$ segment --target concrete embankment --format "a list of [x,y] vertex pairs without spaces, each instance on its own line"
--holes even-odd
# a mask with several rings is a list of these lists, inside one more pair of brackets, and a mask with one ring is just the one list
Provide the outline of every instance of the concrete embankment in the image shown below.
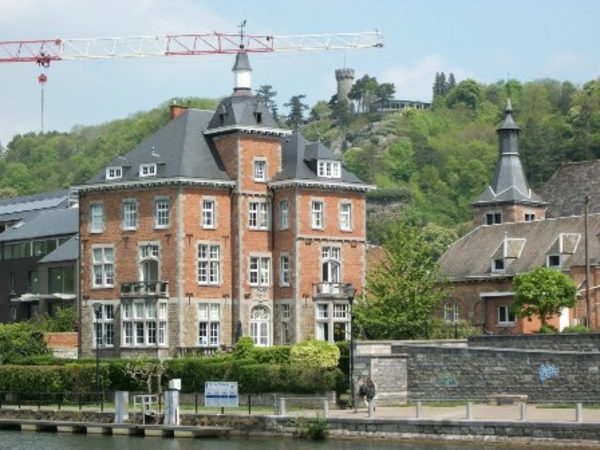
[[[493,406],[477,405],[469,410],[464,407],[424,407],[419,412],[420,417],[415,417],[415,410],[411,407],[378,407],[369,418],[367,410],[331,410],[327,412],[327,420],[332,438],[348,439],[359,438],[401,440],[421,440],[467,442],[498,442],[520,444],[536,444],[536,448],[556,446],[567,447],[596,447],[600,445],[600,411],[593,409],[577,411],[566,408],[537,408],[530,405],[524,418],[520,405]],[[209,413],[183,413],[180,417],[180,433],[175,433],[178,427],[157,425],[147,422],[143,426],[139,417],[128,424],[113,424],[114,412],[54,410],[2,409],[0,413],[0,425],[10,423],[13,428],[22,424],[21,429],[37,431],[88,432],[100,430],[107,434],[125,434],[142,434],[147,430],[155,435],[189,437],[202,437],[203,433],[192,433],[195,427],[214,432],[205,435],[268,436],[291,436],[321,415],[322,411],[305,410],[300,412],[294,411],[285,416],[254,414],[238,412],[225,414]],[[61,427],[54,430],[49,430],[52,426]],[[156,429],[165,431],[157,434]]]

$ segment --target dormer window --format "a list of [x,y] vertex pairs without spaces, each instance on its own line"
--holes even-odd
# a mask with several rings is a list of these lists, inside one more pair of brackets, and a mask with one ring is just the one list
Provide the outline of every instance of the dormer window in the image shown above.
[[114,167],[110,167],[106,168],[106,180],[111,180],[120,179],[122,178],[123,172],[122,166],[112,166]]
[[254,116],[255,118],[256,124],[262,124],[262,113],[260,112],[254,112]]
[[560,269],[561,267],[561,255],[557,254],[552,254],[554,255],[547,255],[547,267],[549,268],[553,268]]
[[492,272],[504,272],[505,270],[505,260],[501,258],[497,259],[492,260]]
[[339,161],[335,161],[319,160],[318,163],[318,176],[326,178],[341,178],[341,164]]
[[157,164],[155,163],[148,163],[146,164],[141,164],[140,167],[140,177],[149,177],[156,176],[157,170]]

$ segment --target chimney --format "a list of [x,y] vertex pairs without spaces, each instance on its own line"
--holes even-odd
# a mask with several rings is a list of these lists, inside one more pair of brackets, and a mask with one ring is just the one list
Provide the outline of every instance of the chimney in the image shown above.
[[179,117],[186,112],[188,108],[185,106],[180,106],[175,103],[173,103],[170,107],[170,116],[171,120],[175,119]]

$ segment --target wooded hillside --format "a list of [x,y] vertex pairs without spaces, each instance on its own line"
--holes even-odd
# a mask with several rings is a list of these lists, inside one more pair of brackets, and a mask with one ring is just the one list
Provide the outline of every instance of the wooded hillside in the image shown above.
[[[296,105],[288,116],[278,119],[298,128],[310,140],[319,140],[343,155],[346,166],[366,181],[377,185],[378,189],[368,195],[373,217],[369,229],[369,238],[376,243],[380,240],[388,221],[401,214],[420,225],[432,223],[464,233],[471,225],[470,201],[484,190],[490,181],[498,152],[495,129],[502,118],[508,95],[514,111],[513,116],[521,128],[520,153],[530,185],[536,191],[550,177],[560,163],[600,158],[600,80],[591,81],[579,88],[572,83],[547,79],[524,83],[514,80],[487,85],[469,79],[456,83],[451,73],[447,82],[444,74],[438,74],[432,84],[434,96],[432,109],[382,113],[378,106],[395,91],[386,83],[367,91],[372,79],[366,75],[356,83],[362,88],[351,92],[351,102],[320,101],[310,109],[302,106],[303,95],[296,96],[283,106]],[[168,106],[174,100],[179,104],[202,109],[214,109],[219,100],[189,98],[170,100],[148,112],[141,112],[124,119],[89,127],[76,126],[70,133],[46,132],[14,136],[0,155],[0,198],[64,189],[84,181],[117,155],[126,152],[169,120]],[[276,94],[270,86],[263,86],[256,92],[267,93],[271,108],[277,111]],[[304,110],[310,111],[309,118],[302,117]]]

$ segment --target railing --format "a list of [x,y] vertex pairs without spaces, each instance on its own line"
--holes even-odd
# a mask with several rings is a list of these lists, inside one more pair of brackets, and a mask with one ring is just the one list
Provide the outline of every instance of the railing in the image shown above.
[[134,282],[125,282],[121,284],[121,297],[133,298],[142,296],[145,297],[151,296],[161,298],[169,298],[168,289],[168,281],[136,281]]
[[104,411],[105,392],[20,392],[0,391],[0,409],[15,405],[19,410],[23,407],[32,406],[40,410],[44,407],[56,406],[59,411],[64,407],[75,407],[80,410],[89,405],[99,405],[101,411]]
[[333,282],[322,282],[318,283],[313,283],[313,298],[325,298],[346,299],[348,298],[347,287],[347,283]]

